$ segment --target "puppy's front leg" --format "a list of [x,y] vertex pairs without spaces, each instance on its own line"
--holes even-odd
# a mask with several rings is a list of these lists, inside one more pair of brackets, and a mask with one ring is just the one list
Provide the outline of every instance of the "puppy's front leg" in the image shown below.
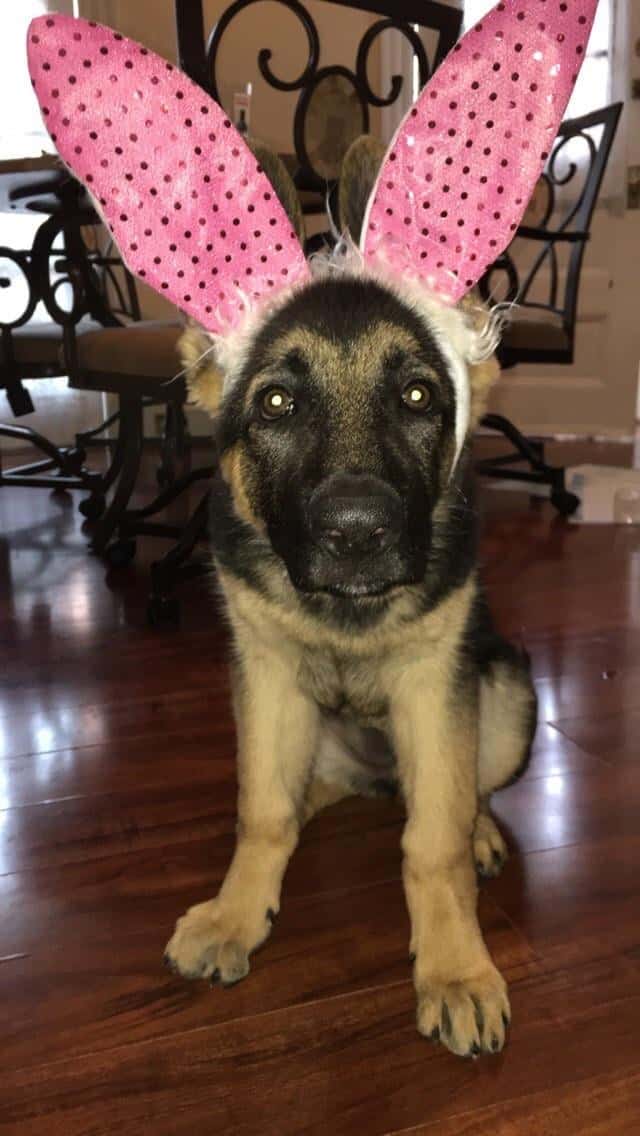
[[191,907],[179,921],[165,952],[167,964],[187,978],[216,977],[224,984],[231,984],[245,977],[249,969],[248,955],[268,937],[272,920],[279,910],[281,882],[290,856],[297,842],[302,801],[316,742],[319,716],[316,705],[298,689],[295,661],[280,653],[260,646],[244,645],[241,669],[236,676],[235,703],[238,731],[239,813],[235,854],[217,898]]
[[415,959],[414,976],[418,1002],[417,1021],[420,1032],[443,1043],[457,1055],[475,1055],[482,1050],[496,1052],[502,1048],[510,1013],[505,983],[492,962],[481,935],[476,912],[476,879],[472,853],[472,833],[476,810],[476,770],[477,714],[472,684],[457,696],[449,676],[454,670],[439,663],[413,663],[399,676],[391,703],[392,725],[408,815],[403,838],[403,875],[411,923],[411,952]]

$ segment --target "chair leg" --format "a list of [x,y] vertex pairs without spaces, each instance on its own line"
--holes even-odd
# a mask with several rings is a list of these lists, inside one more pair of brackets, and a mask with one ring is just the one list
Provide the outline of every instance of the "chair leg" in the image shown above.
[[98,439],[101,434],[115,424],[119,417],[119,409],[111,415],[97,426],[89,430],[76,434],[76,446],[82,446]]
[[130,527],[134,530],[139,522],[163,510],[197,481],[211,478],[215,470],[214,466],[196,468],[175,480],[152,501],[144,507],[128,510],[125,526]]
[[49,439],[31,428],[0,423],[0,437],[10,438],[34,447],[45,456],[42,460],[6,469],[0,468],[0,484],[11,484],[26,487],[45,488],[55,490],[82,489],[97,492],[101,483],[101,474],[86,470],[83,465],[86,455],[83,449],[74,447],[59,447]]
[[104,514],[96,526],[91,539],[91,550],[100,555],[104,553],[111,538],[124,518],[128,504],[134,489],[139,472],[142,452],[143,434],[143,410],[140,398],[120,397],[119,434],[113,461],[109,474],[116,483],[114,495]]
[[[119,429],[113,450],[110,446],[111,457],[107,470],[103,473],[99,492],[95,492],[79,504],[79,512],[90,521],[96,521],[104,512],[106,504],[106,495],[119,477],[124,463],[126,448],[126,432]],[[116,422],[120,422],[120,409],[93,431],[89,431],[83,434],[76,435],[76,441],[89,440],[110,425]]]
[[[543,484],[551,487],[550,500],[562,515],[569,516],[577,509],[580,503],[579,498],[566,489],[564,468],[547,463],[544,456],[544,446],[540,441],[528,439],[504,416],[492,413],[483,416],[482,425],[503,435],[511,442],[516,452],[511,459],[505,457],[480,459],[476,464],[476,469],[479,474],[496,479],[518,481],[528,484]],[[515,467],[524,460],[531,468],[526,471]]]
[[176,464],[184,461],[190,452],[190,441],[186,417],[181,403],[171,401],[166,406],[164,427],[161,448],[161,460],[156,475],[158,485],[163,488],[173,483],[176,477]]
[[176,622],[179,616],[179,608],[177,599],[174,594],[175,588],[179,580],[207,573],[211,570],[208,561],[188,563],[189,559],[197,543],[207,536],[211,492],[207,491],[196,508],[177,543],[159,560],[152,564],[151,569],[152,588],[147,609],[149,622],[155,625],[169,621]]

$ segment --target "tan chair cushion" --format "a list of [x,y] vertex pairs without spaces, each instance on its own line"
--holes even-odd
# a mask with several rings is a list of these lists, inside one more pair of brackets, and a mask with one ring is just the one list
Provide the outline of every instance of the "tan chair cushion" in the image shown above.
[[184,325],[175,322],[153,321],[144,321],[119,328],[104,328],[84,334],[77,340],[77,356],[79,370],[104,375],[132,376],[165,380],[171,378],[181,370],[181,363],[177,348],[178,341],[184,330]]
[[546,314],[536,309],[534,315],[525,314],[523,309],[516,309],[516,315],[504,330],[501,343],[502,347],[512,350],[567,350],[570,346],[570,340],[562,325],[561,319],[553,313]]
[[[24,369],[31,365],[42,367],[49,366],[58,370],[57,365],[60,361],[60,354],[62,342],[62,328],[54,323],[34,323],[12,330],[11,336],[14,360],[20,369]],[[81,322],[78,326],[79,331],[100,329],[101,325],[93,321],[87,320]],[[4,361],[4,354],[0,343],[0,360]],[[64,374],[64,368],[60,367],[58,373]],[[31,377],[25,374],[25,378]]]

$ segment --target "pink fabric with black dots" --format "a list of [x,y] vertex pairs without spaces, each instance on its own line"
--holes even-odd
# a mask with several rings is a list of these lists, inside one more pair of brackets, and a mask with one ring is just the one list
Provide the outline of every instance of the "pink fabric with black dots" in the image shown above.
[[242,319],[247,299],[257,302],[308,277],[308,268],[301,245],[267,177],[220,107],[180,71],[142,46],[92,22],[56,15],[34,19],[28,31],[29,68],[44,120],[62,158],[95,197],[128,265],[142,278],[213,332],[227,332]]
[[382,260],[399,272],[419,277],[443,297],[456,302],[472,287],[511,240],[552,147],[583,60],[598,0],[508,0],[499,4],[459,42],[433,76],[405,118],[390,147],[373,192],[363,230],[363,250],[367,259]]

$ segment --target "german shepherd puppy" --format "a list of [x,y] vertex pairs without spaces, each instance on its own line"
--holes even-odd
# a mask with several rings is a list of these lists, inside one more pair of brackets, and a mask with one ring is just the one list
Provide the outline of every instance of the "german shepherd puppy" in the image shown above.
[[[238,835],[234,857],[217,897],[191,908],[179,921],[166,950],[167,965],[187,978],[215,978],[227,985],[247,976],[250,954],[265,941],[279,909],[282,879],[301,827],[316,811],[352,793],[374,794],[397,780],[407,808],[402,842],[419,1030],[461,1056],[502,1050],[510,1014],[506,987],[483,943],[476,912],[476,874],[497,875],[506,858],[505,844],[489,812],[489,794],[513,780],[526,763],[535,727],[536,703],[526,660],[494,632],[478,578],[472,493],[470,439],[498,370],[494,359],[466,367],[471,411],[467,437],[457,438],[453,373],[460,336],[478,334],[488,315],[475,302],[464,302],[445,317],[370,274],[349,269],[347,256],[343,270],[323,273],[279,304],[215,369],[202,357],[204,333],[192,329],[184,339],[184,358],[193,369],[192,390],[214,414],[219,466],[212,493],[211,533],[214,557],[234,635],[233,687],[239,751]],[[370,147],[363,143],[344,165],[352,173],[341,189],[341,204],[355,238],[376,171]],[[301,222],[293,188],[271,162],[269,176],[296,225]]]

